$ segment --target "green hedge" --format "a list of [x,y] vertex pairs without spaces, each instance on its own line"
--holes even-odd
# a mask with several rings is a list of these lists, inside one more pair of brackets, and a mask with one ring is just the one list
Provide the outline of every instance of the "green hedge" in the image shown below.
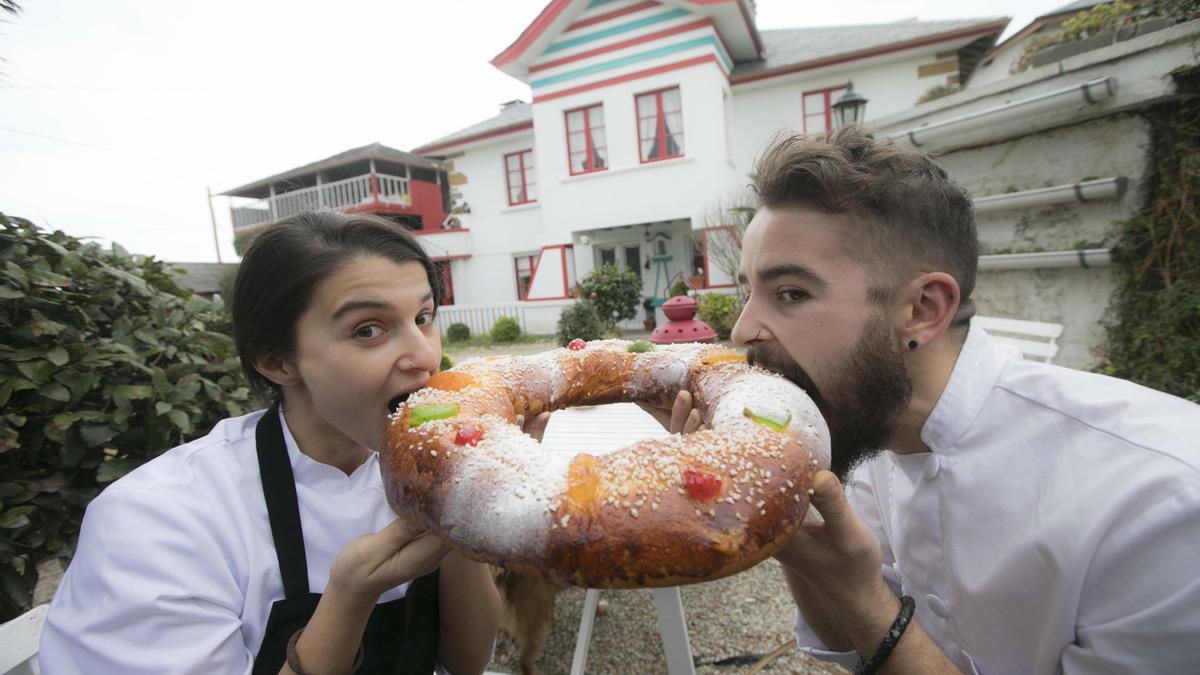
[[39,562],[51,558],[70,559],[85,506],[107,484],[165,450],[207,432],[220,418],[244,413],[250,405],[228,326],[228,316],[221,306],[176,286],[170,268],[152,258],[131,256],[115,244],[111,251],[64,234],[39,231],[27,220],[0,214],[0,475],[0,620],[6,620],[29,608]]
[[637,272],[629,268],[608,263],[588,273],[579,284],[582,299],[589,300],[594,303],[601,318],[613,325],[635,317],[637,308],[642,298],[642,279]]
[[521,330],[519,325],[513,317],[502,316],[495,321],[490,332],[491,337],[494,342],[503,343],[515,342],[521,336]]

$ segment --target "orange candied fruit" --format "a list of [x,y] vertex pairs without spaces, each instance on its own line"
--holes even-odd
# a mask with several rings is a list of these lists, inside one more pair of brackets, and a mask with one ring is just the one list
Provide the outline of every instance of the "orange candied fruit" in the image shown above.
[[579,509],[587,509],[596,499],[599,486],[599,478],[596,466],[597,461],[595,456],[585,453],[580,453],[571,459],[568,469],[567,482],[567,498]]
[[744,355],[732,350],[722,350],[703,357],[700,361],[705,365],[712,365],[729,362],[737,362],[746,363],[746,358]]
[[453,371],[441,371],[433,375],[428,382],[427,386],[437,390],[448,391],[459,391],[467,387],[477,384],[478,382],[474,377],[465,373]]

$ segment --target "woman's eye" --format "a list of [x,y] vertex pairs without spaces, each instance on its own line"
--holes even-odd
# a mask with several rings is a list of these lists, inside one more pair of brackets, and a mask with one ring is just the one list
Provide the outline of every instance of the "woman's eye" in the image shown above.
[[432,324],[435,316],[433,311],[426,311],[418,315],[416,321],[418,326],[424,326]]
[[354,333],[354,337],[361,339],[369,339],[377,337],[383,333],[383,328],[378,324],[365,324],[355,328]]

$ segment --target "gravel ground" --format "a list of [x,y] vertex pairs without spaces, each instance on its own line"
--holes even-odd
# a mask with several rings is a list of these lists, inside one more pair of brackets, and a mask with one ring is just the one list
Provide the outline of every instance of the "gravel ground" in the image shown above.
[[[757,659],[748,659],[748,665],[711,666],[716,661],[746,654],[767,654],[791,638],[795,611],[777,562],[771,559],[746,572],[714,582],[683,587],[682,596],[692,652],[700,675],[727,675],[749,672]],[[601,591],[599,599],[609,601],[607,613],[596,617],[590,646],[586,673],[596,675],[665,674],[667,670],[652,597],[648,591]],[[585,591],[570,588],[557,595],[554,624],[537,666],[546,675],[566,674],[570,671]],[[792,649],[761,672],[832,675],[846,671],[806,656]],[[517,673],[517,649],[503,634],[489,670],[504,673]]]

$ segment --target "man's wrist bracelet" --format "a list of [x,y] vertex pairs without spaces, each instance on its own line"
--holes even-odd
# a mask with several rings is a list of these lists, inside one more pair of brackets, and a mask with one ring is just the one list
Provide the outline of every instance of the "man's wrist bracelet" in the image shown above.
[[[287,644],[286,649],[286,662],[290,669],[298,675],[307,675],[301,666],[299,657],[296,648],[296,644],[304,628],[301,628],[292,635]],[[364,652],[362,644],[360,643],[355,659],[347,675],[352,675],[357,672],[362,665],[364,657]]]
[[869,660],[859,659],[853,671],[857,675],[874,675],[879,670],[895,648],[910,622],[915,608],[915,602],[912,597],[906,595],[900,598],[901,606],[900,611],[874,655]]

